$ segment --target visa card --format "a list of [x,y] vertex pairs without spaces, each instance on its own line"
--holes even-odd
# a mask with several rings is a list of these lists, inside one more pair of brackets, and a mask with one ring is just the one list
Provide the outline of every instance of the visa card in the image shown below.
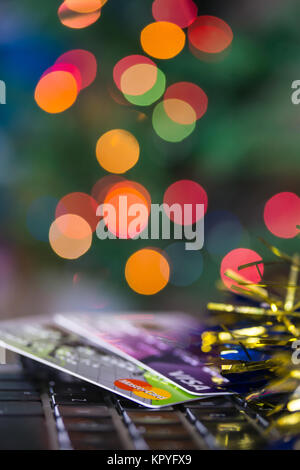
[[127,361],[112,353],[86,344],[74,334],[67,333],[55,326],[49,317],[36,317],[27,319],[20,319],[12,321],[0,322],[0,346],[4,347],[17,353],[108,390],[144,406],[152,408],[160,408],[176,404],[195,400],[200,397],[189,394],[143,368],[131,362]]
[[216,395],[226,393],[222,386],[227,385],[229,381],[220,375],[218,370],[208,365],[206,355],[200,351],[199,355],[191,354],[190,349],[193,337],[199,338],[201,327],[197,321],[188,315],[173,313],[152,314],[148,313],[136,314],[105,314],[86,312],[77,312],[70,314],[58,314],[54,316],[55,322],[63,328],[87,339],[94,344],[105,348],[125,358],[133,361],[138,365],[144,367],[152,373],[158,374],[186,392],[197,395]]

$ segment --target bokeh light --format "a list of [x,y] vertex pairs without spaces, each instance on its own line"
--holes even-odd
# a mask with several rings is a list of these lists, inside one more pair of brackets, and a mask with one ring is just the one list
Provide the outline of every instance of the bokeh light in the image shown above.
[[166,258],[160,251],[150,248],[145,248],[134,253],[127,261],[125,269],[125,277],[128,284],[133,291],[143,295],[153,295],[159,292],[168,284],[170,273],[170,268]]
[[96,146],[96,156],[99,163],[105,170],[113,173],[120,174],[124,173],[133,167],[138,161],[140,153],[140,147],[136,138],[128,131],[121,129],[114,129],[103,134],[99,139]]
[[209,212],[205,218],[205,247],[211,255],[223,256],[230,251],[239,247],[244,238],[245,232],[237,216],[227,211],[218,210],[218,211]]
[[156,69],[156,64],[149,58],[145,56],[136,54],[134,55],[130,55],[125,57],[118,61],[114,67],[113,72],[113,78],[116,85],[119,90],[122,91],[121,80],[122,82],[122,76],[129,70],[134,67],[138,65],[149,65]]
[[93,186],[91,192],[92,197],[96,200],[99,205],[104,203],[104,201],[109,190],[116,184],[125,181],[125,178],[121,176],[112,174],[113,175],[106,175],[98,180]]
[[48,242],[49,229],[53,220],[55,215],[55,211],[58,201],[57,199],[51,196],[43,196],[34,200],[30,205],[27,212],[26,222],[27,228],[30,234],[37,240],[41,241]]
[[82,86],[81,74],[80,73],[79,69],[72,64],[60,63],[52,66],[45,71],[41,77],[42,78],[49,74],[49,73],[57,71],[65,71],[71,73],[75,79],[77,84],[78,90],[80,90]]
[[75,11],[68,8],[66,1],[60,5],[58,11],[58,15],[60,22],[65,26],[74,29],[82,29],[87,27],[95,23],[100,17],[101,13],[101,9],[92,12],[86,13],[79,13]]
[[55,213],[55,217],[58,218],[66,214],[70,214],[77,215],[84,219],[88,223],[90,227],[92,232],[95,231],[99,219],[96,215],[98,204],[96,200],[91,196],[85,193],[79,192],[74,192],[66,195],[61,199],[57,205]]
[[[117,237],[123,239],[127,239],[134,238],[140,234],[147,226],[151,208],[151,198],[149,193],[143,186],[138,183],[126,180],[112,186],[109,190],[104,201],[105,204],[110,204],[114,209],[115,218],[109,215],[105,217],[104,213],[105,223],[109,231]],[[129,215],[130,209],[136,204],[141,205],[143,210],[141,214]],[[132,224],[138,215],[139,223],[132,226]]]
[[137,96],[132,95],[124,94],[125,98],[132,104],[139,106],[148,106],[152,104],[156,101],[162,96],[165,91],[166,83],[166,79],[165,75],[161,70],[157,68],[157,78],[154,86],[145,93],[141,95],[135,95]]
[[49,240],[51,247],[56,254],[61,257],[67,259],[77,259],[88,251],[91,246],[92,240],[92,231],[89,224],[80,216],[71,214],[66,214],[56,219],[52,224],[49,231]]
[[134,189],[142,195],[146,201],[149,213],[150,213],[151,209],[151,198],[150,194],[146,188],[141,184],[135,181],[127,180],[124,181],[116,184],[118,186],[114,185],[115,188],[128,187],[130,187]]
[[66,63],[73,64],[80,71],[82,83],[82,89],[83,89],[91,85],[95,79],[97,74],[97,62],[95,56],[90,52],[85,50],[78,49],[67,52],[63,54],[56,60],[56,64],[62,63]]
[[68,109],[75,103],[78,93],[77,83],[74,77],[70,72],[64,71],[55,71],[49,73],[40,79],[35,90],[35,101],[42,110],[52,114],[60,113]]
[[196,49],[204,53],[213,54],[221,53],[227,48],[229,47],[233,39],[233,34],[229,25],[221,19],[213,16],[204,15],[196,18],[196,20],[188,27],[188,38],[191,45]]
[[120,86],[122,93],[137,96],[141,95],[149,91],[155,84],[157,80],[157,66],[149,64],[137,64],[132,66],[125,70],[121,77]]
[[[259,254],[252,250],[244,248],[238,248],[229,252],[223,259],[221,264],[220,271],[221,278],[226,287],[236,293],[235,286],[240,288],[247,289],[242,285],[241,285],[236,281],[232,280],[225,274],[227,270],[231,270],[240,276],[241,276],[248,282],[256,284],[260,283],[263,275],[264,270],[264,266],[262,258]],[[243,266],[250,263],[258,263],[259,266],[255,265],[241,269]]]
[[169,59],[174,57],[181,52],[185,44],[185,34],[180,27],[173,23],[162,21],[148,24],[141,32],[141,45],[144,51],[151,56],[160,59]]
[[185,243],[183,242],[177,242],[168,246],[165,250],[169,264],[170,268],[170,276],[169,283],[175,286],[181,287],[190,285],[196,281],[201,275],[203,271],[203,259],[202,255],[200,251],[194,251],[186,250]]
[[89,13],[94,12],[102,7],[104,3],[108,0],[65,0],[65,4],[69,9],[79,13]]
[[182,214],[184,214],[184,205],[189,203],[192,207],[191,218],[189,216],[188,220],[183,220],[181,214],[170,212],[170,219],[175,223],[182,225],[190,225],[200,220],[197,214],[196,206],[199,204],[204,204],[204,213],[206,213],[208,204],[208,199],[207,194],[203,187],[195,181],[187,180],[179,180],[168,187],[164,195],[163,202],[170,207],[174,204],[178,204],[181,208]]
[[197,5],[191,0],[155,0],[152,5],[152,12],[153,16],[156,21],[167,21],[175,24],[182,28],[188,27],[195,19],[197,17],[198,9]]
[[206,113],[208,105],[208,98],[205,92],[197,85],[193,83],[189,82],[178,82],[168,87],[164,95],[165,103],[168,100],[180,100],[185,102],[191,106],[194,110],[196,114],[196,119],[199,119]]
[[[157,135],[162,139],[168,142],[179,142],[185,139],[192,133],[195,128],[195,121],[190,124],[181,124],[170,118],[166,112],[166,109],[174,109],[174,103],[167,104],[167,100],[165,100],[157,104],[154,109],[152,117],[152,122],[153,128]],[[190,115],[191,117],[193,111],[191,107],[189,107]]]
[[265,205],[263,217],[264,217],[264,221],[269,231],[274,235],[281,238],[293,238],[299,234],[299,228],[296,227],[300,225],[300,198],[295,194],[291,192],[281,192],[270,198]]
[[184,125],[192,125],[196,120],[196,115],[195,111],[192,106],[184,101],[177,99],[168,99],[163,101],[165,111],[168,117],[173,121],[179,124]]

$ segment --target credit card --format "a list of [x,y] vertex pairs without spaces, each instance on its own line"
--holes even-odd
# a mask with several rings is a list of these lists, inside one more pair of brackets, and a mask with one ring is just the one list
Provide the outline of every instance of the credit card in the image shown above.
[[199,338],[201,327],[198,322],[188,315],[173,313],[163,314],[105,314],[86,312],[77,312],[70,314],[61,313],[54,316],[55,322],[63,328],[87,339],[94,344],[105,348],[125,358],[133,361],[153,373],[154,372],[189,393],[197,395],[206,394],[215,395],[227,393],[222,386],[228,385],[229,380],[221,376],[218,370],[207,365],[205,354],[201,352],[197,355],[191,353],[190,348],[193,337]]
[[26,319],[21,319],[5,322],[0,322],[0,346],[4,347],[17,353],[108,390],[146,407],[155,408],[160,408],[184,402],[193,401],[199,398],[189,394],[157,376],[131,362],[127,361],[108,351],[86,344],[74,334],[67,333],[54,324],[49,317],[34,317]]

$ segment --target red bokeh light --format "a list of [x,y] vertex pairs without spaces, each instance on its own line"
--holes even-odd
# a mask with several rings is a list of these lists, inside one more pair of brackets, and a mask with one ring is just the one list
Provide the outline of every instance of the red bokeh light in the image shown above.
[[[174,204],[178,204],[181,206],[182,214],[184,214],[184,205],[188,204],[192,205],[192,223],[196,223],[198,219],[196,209],[196,204],[204,204],[204,214],[207,210],[208,200],[207,194],[203,187],[199,184],[193,181],[189,180],[181,180],[172,184],[166,191],[164,195],[164,203],[170,207]],[[174,222],[181,225],[191,225],[191,221],[184,221],[179,213],[174,215],[172,211],[169,218]]]
[[192,83],[188,82],[178,82],[168,87],[166,91],[164,96],[164,100],[175,99],[183,101],[189,104],[194,110],[196,114],[196,119],[199,119],[206,113],[208,105],[208,98],[205,92],[198,86]]
[[[264,265],[262,261],[262,258],[259,254],[252,250],[244,248],[240,248],[230,251],[223,259],[221,265],[220,272],[221,278],[226,287],[234,292],[235,292],[234,286],[245,289],[247,288],[237,282],[232,280],[224,274],[227,270],[231,270],[240,276],[241,276],[247,281],[256,284],[260,283],[264,270]],[[241,269],[244,265],[248,264],[251,263],[258,263],[259,266],[255,265]]]
[[153,16],[156,21],[166,21],[177,24],[179,27],[184,28],[188,27],[195,19],[197,17],[198,9],[197,5],[191,0],[155,0],[152,5],[152,12]]
[[96,77],[97,73],[97,62],[95,56],[91,52],[84,50],[79,49],[73,50],[67,52],[62,55],[56,60],[56,64],[65,63],[71,64],[75,66],[80,71],[82,83],[81,89],[85,88],[92,84]]
[[56,218],[66,214],[70,214],[77,215],[81,217],[87,221],[90,226],[92,231],[95,231],[99,219],[96,215],[98,204],[96,200],[88,194],[80,192],[75,192],[65,195],[59,202],[56,208],[55,215]]
[[269,231],[274,235],[281,238],[293,238],[299,234],[299,230],[296,226],[300,226],[300,198],[295,194],[291,192],[283,192],[275,195],[268,200],[264,209],[264,221]]
[[48,74],[52,72],[59,71],[64,71],[68,72],[72,74],[77,83],[78,91],[80,91],[82,87],[82,83],[81,74],[78,68],[72,64],[64,63],[59,63],[52,66],[45,71],[41,77],[42,78]]
[[233,33],[229,25],[224,21],[217,17],[204,15],[197,17],[195,21],[188,27],[188,37],[189,41],[193,47],[202,52],[214,54],[224,51],[231,43],[233,39]]

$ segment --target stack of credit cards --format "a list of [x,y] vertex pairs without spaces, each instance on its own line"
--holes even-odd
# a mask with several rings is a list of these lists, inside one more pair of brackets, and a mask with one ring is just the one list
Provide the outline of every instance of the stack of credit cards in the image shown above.
[[231,393],[227,379],[220,372],[207,355],[193,346],[203,330],[199,322],[187,315],[173,313],[137,314],[103,314],[86,312],[82,313],[57,314],[52,317],[36,317],[0,322],[0,345],[17,353],[91,383],[122,396],[146,407],[159,408],[195,400],[204,397]]

